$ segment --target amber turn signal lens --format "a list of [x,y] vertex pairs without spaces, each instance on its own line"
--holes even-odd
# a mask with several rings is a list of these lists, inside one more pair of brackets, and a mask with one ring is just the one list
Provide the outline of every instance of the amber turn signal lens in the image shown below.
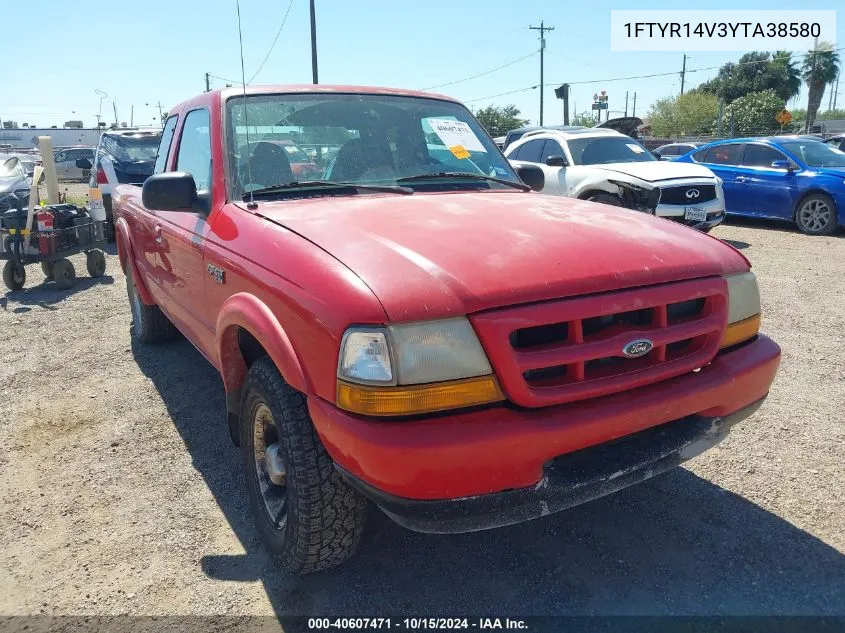
[[475,378],[411,386],[373,387],[337,381],[337,405],[349,411],[369,416],[398,416],[418,414],[479,405],[505,400],[504,396],[494,376],[490,375]]
[[756,335],[759,331],[762,316],[758,314],[751,317],[728,325],[726,329],[719,348],[726,348],[751,338]]

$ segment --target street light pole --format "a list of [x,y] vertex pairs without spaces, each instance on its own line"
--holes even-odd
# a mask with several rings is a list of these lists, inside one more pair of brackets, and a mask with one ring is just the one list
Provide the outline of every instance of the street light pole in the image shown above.
[[99,130],[102,116],[102,103],[104,99],[108,97],[108,94],[103,91],[99,89],[95,89],[94,92],[100,96],[99,109],[97,117],[97,126]]

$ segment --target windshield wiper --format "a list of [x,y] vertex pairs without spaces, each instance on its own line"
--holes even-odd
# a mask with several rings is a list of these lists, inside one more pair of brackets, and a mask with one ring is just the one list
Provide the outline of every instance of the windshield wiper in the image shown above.
[[414,193],[413,189],[395,185],[370,185],[357,183],[316,180],[309,181],[293,181],[242,193],[242,200],[248,201],[253,197],[267,196],[299,189],[318,190],[322,189],[334,191],[344,189],[356,192],[360,190],[402,194],[407,195]]
[[462,172],[435,172],[424,174],[404,177],[396,179],[396,182],[402,183],[427,180],[440,179],[460,178],[472,180],[478,180],[498,183],[525,191],[529,191],[532,189],[523,183],[484,175]]

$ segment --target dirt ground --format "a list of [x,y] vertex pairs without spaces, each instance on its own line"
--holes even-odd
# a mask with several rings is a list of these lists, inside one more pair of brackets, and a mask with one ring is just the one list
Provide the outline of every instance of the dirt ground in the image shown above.
[[[764,297],[763,329],[783,346],[782,367],[765,406],[718,447],[676,471],[610,497],[530,523],[474,534],[441,536],[410,533],[376,514],[361,551],[341,569],[292,579],[271,566],[249,518],[237,451],[226,436],[223,385],[215,372],[186,340],[151,349],[132,344],[124,280],[114,253],[109,256],[107,277],[95,281],[83,276],[72,291],[56,291],[35,266],[28,269],[27,290],[6,294],[0,305],[0,527],[0,614],[119,614],[416,615],[501,614],[845,614],[845,279],[845,235],[811,239],[790,229],[755,223],[720,227],[713,233],[741,249],[753,262]],[[84,257],[74,257],[77,271],[84,275]]]

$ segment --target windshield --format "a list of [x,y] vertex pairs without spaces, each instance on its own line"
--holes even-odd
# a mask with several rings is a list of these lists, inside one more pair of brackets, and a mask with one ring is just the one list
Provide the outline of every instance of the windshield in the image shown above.
[[101,150],[120,162],[131,162],[155,160],[161,138],[160,134],[120,135],[121,136],[105,134],[101,142]]
[[655,161],[657,159],[641,145],[631,138],[612,135],[598,137],[576,138],[567,141],[574,165],[590,165],[614,163],[639,162]]
[[781,142],[780,145],[785,149],[801,159],[808,165],[812,167],[845,167],[845,153],[822,142],[813,140],[802,140],[798,141]]
[[[503,179],[519,183],[519,179],[492,141],[465,107],[456,103],[426,98],[385,95],[338,94],[276,94],[248,96],[249,149],[247,145],[244,100],[241,96],[229,99],[227,105],[227,130],[232,198],[240,198],[243,193],[302,180],[290,164],[307,161],[315,164],[314,173],[308,173],[308,180],[377,185],[391,185],[404,178],[430,174],[459,172]],[[402,184],[415,190],[474,189],[506,189],[505,184],[453,176]]]

